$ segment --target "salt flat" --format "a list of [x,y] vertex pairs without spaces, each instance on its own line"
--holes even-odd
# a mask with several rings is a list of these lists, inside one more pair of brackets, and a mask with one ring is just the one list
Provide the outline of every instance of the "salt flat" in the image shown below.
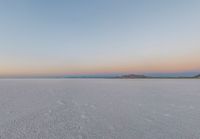
[[138,79],[134,80],[112,79],[0,79],[0,138],[3,139],[200,139],[200,80],[196,79],[192,80],[180,79]]

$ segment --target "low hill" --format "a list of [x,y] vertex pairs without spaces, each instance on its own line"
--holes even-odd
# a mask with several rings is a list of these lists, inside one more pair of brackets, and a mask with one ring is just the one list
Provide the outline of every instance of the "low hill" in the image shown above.
[[150,78],[144,75],[138,75],[134,74],[130,74],[128,75],[123,75],[118,78],[120,78],[124,79],[122,78],[127,79],[142,78]]
[[110,75],[111,76],[107,75],[87,75],[83,76],[85,75],[81,76],[66,76],[63,78],[98,78],[113,79],[187,79],[200,78],[200,74],[195,76],[189,76],[191,77],[185,76],[171,77],[169,76],[165,77],[159,76],[161,77],[157,76],[159,77],[149,76],[144,75],[132,74],[128,74],[126,75],[118,75],[120,76]]
[[158,77],[148,76],[142,75],[131,74],[127,75],[123,75],[117,78],[126,79],[132,79],[143,78],[141,79],[145,78],[149,79],[147,78],[154,79],[166,79],[164,78],[171,79],[184,79],[182,78],[186,79],[189,78],[187,79],[194,78],[200,78],[200,74],[192,77],[183,76],[173,77],[168,76],[170,77]]
[[200,78],[200,74],[198,75],[196,75],[195,78]]

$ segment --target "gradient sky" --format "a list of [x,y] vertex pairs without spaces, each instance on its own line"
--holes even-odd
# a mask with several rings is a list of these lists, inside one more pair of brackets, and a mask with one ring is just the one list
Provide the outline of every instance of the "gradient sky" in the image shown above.
[[165,73],[188,72],[200,72],[200,0],[0,0],[0,76],[40,76],[59,75],[109,73]]

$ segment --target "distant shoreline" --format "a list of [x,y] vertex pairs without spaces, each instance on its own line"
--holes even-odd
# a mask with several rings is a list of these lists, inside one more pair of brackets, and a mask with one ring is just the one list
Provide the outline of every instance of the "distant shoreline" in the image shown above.
[[110,78],[104,77],[106,78],[100,77],[102,78],[96,77],[98,78],[94,78],[86,77],[88,78],[76,77],[75,78],[73,77],[56,78],[44,78],[46,77],[40,78],[30,78],[32,77],[28,78],[30,77],[24,78],[1,78],[0,76],[0,80],[13,80],[11,79],[15,80],[22,79],[27,80],[25,79],[29,80],[27,79],[34,79],[32,80],[36,79],[40,80],[45,79],[55,80],[70,79],[109,79],[118,80],[116,79],[123,80],[134,80],[141,79],[141,80],[145,79],[143,80],[148,79],[146,80],[151,79],[156,79],[154,80],[159,79],[187,79],[185,80],[194,79],[198,79],[196,80],[200,79],[200,78],[193,78],[189,77],[181,78],[167,77],[161,77],[147,78]]
[[182,76],[176,77],[160,77],[162,76],[158,77],[148,76],[144,75],[128,74],[129,75],[114,76],[97,76],[99,77],[95,76],[73,76],[63,77],[65,78],[69,78],[78,79],[76,78],[83,79],[200,79],[200,74],[198,75],[193,76],[189,77]]

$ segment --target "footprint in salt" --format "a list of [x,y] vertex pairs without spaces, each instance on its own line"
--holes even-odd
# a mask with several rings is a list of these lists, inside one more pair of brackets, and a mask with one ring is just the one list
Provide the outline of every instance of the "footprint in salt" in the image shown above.
[[89,117],[84,114],[81,114],[80,118],[85,121],[88,122],[89,121]]
[[9,115],[14,113],[14,111],[8,111],[5,113]]

